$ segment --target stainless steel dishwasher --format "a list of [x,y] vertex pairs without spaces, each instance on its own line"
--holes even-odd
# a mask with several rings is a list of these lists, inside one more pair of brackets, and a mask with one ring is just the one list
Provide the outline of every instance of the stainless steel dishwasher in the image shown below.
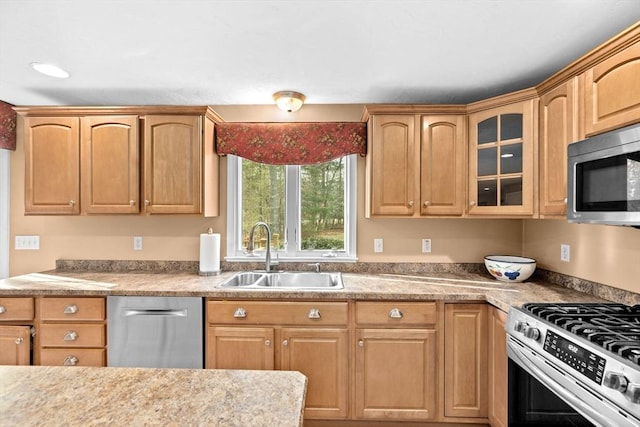
[[108,366],[117,367],[200,368],[204,368],[203,343],[203,299],[196,297],[150,297],[128,296],[109,296],[107,300],[108,352]]

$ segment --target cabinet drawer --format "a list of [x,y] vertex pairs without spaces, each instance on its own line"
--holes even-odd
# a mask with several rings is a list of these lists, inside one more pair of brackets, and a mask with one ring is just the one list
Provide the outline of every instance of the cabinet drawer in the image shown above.
[[79,349],[75,348],[63,349],[57,349],[52,348],[48,349],[42,349],[40,353],[40,365],[49,366],[106,366],[106,354],[105,349]]
[[361,324],[391,326],[422,326],[436,323],[436,303],[430,302],[356,302],[356,323]]
[[43,298],[40,302],[40,319],[44,321],[100,321],[105,319],[105,303],[104,298]]
[[42,324],[40,327],[40,345],[43,347],[105,347],[105,326],[101,324]]
[[34,307],[33,298],[0,298],[0,321],[31,321],[34,317]]
[[280,324],[313,325],[321,324],[344,325],[348,323],[348,304],[344,302],[270,302],[248,301],[208,301],[207,306],[207,319],[209,323],[216,324]]

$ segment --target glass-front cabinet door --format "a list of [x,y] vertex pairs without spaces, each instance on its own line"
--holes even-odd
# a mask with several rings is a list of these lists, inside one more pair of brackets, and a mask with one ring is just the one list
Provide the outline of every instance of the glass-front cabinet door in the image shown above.
[[534,101],[532,100],[473,113],[469,117],[470,152],[469,159],[469,199],[468,214],[473,215],[489,215],[526,216],[534,214],[533,186],[534,178],[533,134],[534,108]]

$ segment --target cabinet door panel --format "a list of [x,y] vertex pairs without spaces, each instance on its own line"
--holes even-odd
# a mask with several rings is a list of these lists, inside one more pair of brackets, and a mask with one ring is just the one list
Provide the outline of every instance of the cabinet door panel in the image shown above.
[[80,176],[79,119],[74,117],[64,118],[49,118],[28,117],[24,119],[25,165],[25,214],[78,214],[80,210]]
[[373,117],[373,140],[371,145],[372,167],[372,174],[370,178],[372,183],[372,215],[394,215],[411,216],[415,211],[414,207],[416,171],[415,133],[415,117],[411,115],[384,115]]
[[405,420],[429,420],[435,417],[436,351],[436,330],[418,329],[398,329],[394,330],[374,329],[359,329],[355,332],[357,336],[356,361],[356,414],[357,418]]
[[577,110],[575,103],[577,98],[575,91],[577,86],[574,79],[542,95],[540,99],[540,130],[539,134],[540,174],[539,185],[540,202],[539,207],[541,216],[564,216],[566,212],[567,182],[567,148],[568,144],[577,140]]
[[0,325],[0,365],[30,365],[30,326],[8,326]]
[[139,213],[139,151],[138,116],[97,116],[82,118],[82,156],[81,160],[82,178],[82,198],[83,212],[88,213],[102,214],[109,213]]
[[640,41],[636,43],[585,72],[585,131],[588,136],[610,130],[640,121]]
[[465,150],[465,118],[461,116],[443,116],[422,116],[421,166],[421,215],[462,215],[464,206]]
[[489,337],[489,419],[493,427],[508,427],[508,361],[505,326],[507,314],[498,309],[492,307],[491,311]]
[[210,327],[209,327],[207,331],[206,368],[223,369],[237,369],[270,370],[274,369],[274,328]]
[[145,121],[144,148],[144,184],[145,212],[150,213],[201,213],[201,147],[202,141],[201,118],[197,116],[146,116]]
[[305,418],[343,418],[347,416],[348,410],[348,331],[344,329],[291,328],[283,328],[281,334],[282,339],[281,370],[299,371],[309,378],[305,403]]
[[487,304],[445,304],[445,417],[487,417],[488,410],[487,387]]
[[33,298],[21,297],[15,298],[0,298],[0,307],[3,307],[0,311],[0,321],[31,321],[34,317],[34,302]]

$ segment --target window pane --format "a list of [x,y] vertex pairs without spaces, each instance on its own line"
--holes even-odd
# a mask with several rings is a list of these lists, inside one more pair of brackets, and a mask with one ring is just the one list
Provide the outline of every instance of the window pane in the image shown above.
[[503,141],[511,139],[522,138],[523,130],[523,114],[505,114],[500,116],[501,121],[500,130],[500,137],[501,141]]
[[345,231],[344,204],[345,159],[341,158],[325,163],[301,167],[301,225],[302,231],[301,250],[344,250]]
[[522,173],[522,144],[520,143],[515,144],[505,145],[501,146],[500,165],[500,174],[517,173]]
[[477,191],[478,197],[478,206],[497,206],[497,180],[494,179],[490,180],[486,180],[478,181],[477,185],[478,185]]
[[477,166],[477,176],[497,175],[497,148],[493,147],[478,150]]
[[485,120],[477,124],[478,136],[478,144],[491,143],[497,142],[497,116],[495,116]]
[[[285,167],[262,164],[243,159],[242,163],[242,248],[246,249],[251,229],[256,222],[262,221],[268,224],[272,232],[272,248],[283,249],[284,231],[285,201]],[[259,227],[254,237],[255,249],[260,250],[266,249],[266,233],[263,227]]]
[[510,178],[506,179],[501,179],[501,199],[500,204],[504,206],[511,205],[522,205],[522,178]]

